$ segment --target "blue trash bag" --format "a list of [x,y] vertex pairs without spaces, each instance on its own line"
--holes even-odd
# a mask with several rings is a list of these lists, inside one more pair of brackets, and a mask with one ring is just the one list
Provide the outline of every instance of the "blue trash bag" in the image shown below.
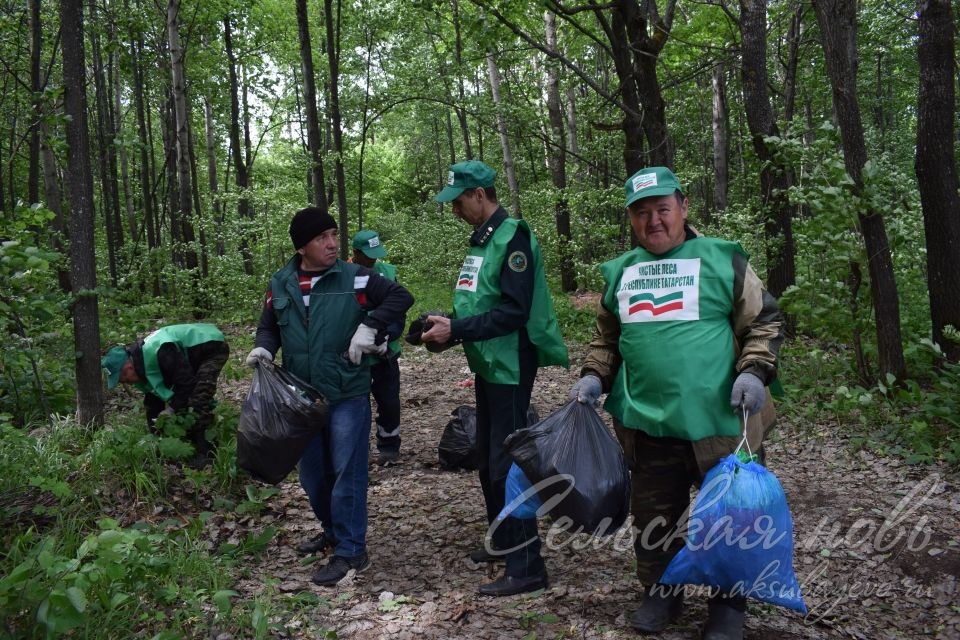
[[542,504],[537,492],[532,489],[531,483],[517,464],[513,463],[510,467],[506,481],[505,498],[505,506],[497,517],[497,520],[502,520],[509,516],[520,519],[529,519],[535,517]]
[[686,544],[670,562],[659,582],[666,584],[689,584],[719,587],[721,591],[737,596],[743,596],[793,609],[803,613],[807,611],[793,567],[793,530],[792,519],[783,489],[775,475],[757,462],[742,462],[734,453],[723,459],[706,474],[690,515]]

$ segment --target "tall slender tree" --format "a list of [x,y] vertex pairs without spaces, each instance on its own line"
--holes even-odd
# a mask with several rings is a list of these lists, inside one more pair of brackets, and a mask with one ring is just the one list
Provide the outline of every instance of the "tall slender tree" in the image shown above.
[[[856,86],[858,60],[857,47],[857,0],[813,0],[823,46],[828,75],[831,83],[834,110],[840,129],[846,170],[853,182],[853,193],[859,197],[864,191],[863,169],[867,161],[867,154]],[[866,204],[867,208],[858,212],[858,222],[865,244],[873,303],[877,327],[877,345],[881,372],[901,378],[906,374],[902,343],[898,294],[891,253],[884,220],[880,212]]]
[[955,362],[960,360],[960,342],[945,335],[947,325],[960,331],[960,269],[956,263],[960,251],[960,198],[955,151],[955,122],[956,114],[955,85],[956,53],[954,41],[955,24],[950,0],[924,0],[919,5],[919,32],[918,55],[920,70],[918,105],[917,140],[915,165],[920,191],[927,250],[927,277],[934,341],[940,345],[948,358]]
[[197,254],[194,243],[192,193],[192,180],[190,164],[190,150],[188,128],[186,86],[184,66],[185,51],[180,35],[179,18],[180,0],[168,0],[167,9],[167,31],[171,69],[174,136],[176,155],[177,176],[179,188],[178,196],[176,200],[182,240],[185,246],[186,267],[191,270],[198,266]]
[[83,0],[62,0],[60,7],[63,55],[64,108],[69,118],[66,124],[67,150],[66,181],[70,200],[70,252],[73,300],[72,308],[75,349],[75,367],[77,390],[77,417],[81,424],[103,424],[102,378],[100,364],[100,341],[94,235],[93,182],[89,159],[89,145],[87,123]]
[[301,68],[303,76],[303,88],[305,101],[307,137],[313,192],[313,202],[322,209],[327,209],[328,205],[325,192],[326,187],[325,182],[322,152],[322,140],[320,132],[313,56],[306,0],[296,0],[296,6]]
[[347,259],[349,252],[348,214],[343,153],[343,135],[339,94],[340,74],[340,39],[341,1],[337,0],[336,18],[333,14],[333,0],[324,0],[324,12],[326,31],[326,45],[330,76],[329,96],[330,116],[329,122],[332,129],[335,157],[334,164],[339,214],[340,240],[340,253],[343,260]]
[[792,228],[792,209],[787,194],[792,181],[789,167],[779,160],[765,138],[779,135],[768,88],[766,33],[767,17],[766,0],[740,0],[741,70],[744,98],[744,108],[754,150],[761,163],[760,176],[761,211],[767,240],[768,288],[773,295],[778,297],[795,282],[795,249]]

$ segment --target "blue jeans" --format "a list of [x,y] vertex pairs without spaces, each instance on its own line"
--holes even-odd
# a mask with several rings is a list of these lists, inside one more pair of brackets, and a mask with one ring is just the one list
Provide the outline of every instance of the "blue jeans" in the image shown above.
[[367,527],[368,445],[371,416],[369,396],[364,394],[330,406],[329,423],[325,431],[316,435],[308,446],[299,463],[300,482],[308,496],[311,506],[325,533],[336,541],[335,554],[350,557],[364,553]]

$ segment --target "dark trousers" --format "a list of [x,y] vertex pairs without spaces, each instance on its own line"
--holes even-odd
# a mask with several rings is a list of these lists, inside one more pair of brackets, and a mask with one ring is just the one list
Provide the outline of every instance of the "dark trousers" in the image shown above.
[[378,451],[387,451],[398,452],[400,448],[400,373],[397,357],[392,357],[371,367],[371,392],[377,406],[376,422],[377,426],[376,438]]
[[[211,446],[204,433],[214,420],[214,399],[219,375],[229,356],[229,347],[225,341],[211,341],[191,348],[190,362],[195,371],[193,386],[189,388],[187,407],[193,412],[195,420],[187,435],[189,440],[195,447],[198,453],[209,453]],[[148,427],[152,433],[156,434],[155,421],[168,404],[155,394],[147,392],[144,399]]]
[[199,365],[196,372],[196,382],[191,393],[188,405],[195,415],[195,422],[189,434],[190,439],[199,453],[207,453],[211,447],[205,433],[207,429],[214,421],[214,397],[216,392],[218,376],[229,356],[229,349],[226,342],[218,342],[206,358]]
[[[475,383],[477,418],[478,471],[486,507],[488,523],[493,524],[505,504],[505,489],[506,479],[512,460],[503,448],[503,440],[514,431],[527,426],[527,414],[536,372],[535,351],[532,362],[527,358],[522,358],[520,385],[493,384],[476,375]],[[545,574],[545,566],[540,553],[541,545],[535,518],[523,519],[508,517],[499,524],[493,532],[493,547],[500,549],[517,549],[507,554],[505,575],[515,577],[537,576]]]
[[636,535],[634,545],[637,561],[637,575],[642,583],[649,585],[658,580],[675,554],[684,546],[685,538],[677,533],[677,528],[690,503],[690,488],[700,484],[702,477],[690,442],[674,438],[650,436],[639,430],[625,428],[615,421],[615,428],[631,471],[631,507]]

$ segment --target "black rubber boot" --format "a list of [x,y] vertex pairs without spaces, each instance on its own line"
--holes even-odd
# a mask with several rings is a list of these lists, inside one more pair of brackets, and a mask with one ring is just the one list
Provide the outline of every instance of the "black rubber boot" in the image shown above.
[[702,636],[703,640],[743,640],[745,613],[745,600],[741,598],[713,598],[708,604],[708,619]]
[[684,607],[682,587],[671,585],[654,584],[648,589],[639,609],[633,612],[630,617],[630,625],[639,632],[649,634],[661,632],[679,617]]

